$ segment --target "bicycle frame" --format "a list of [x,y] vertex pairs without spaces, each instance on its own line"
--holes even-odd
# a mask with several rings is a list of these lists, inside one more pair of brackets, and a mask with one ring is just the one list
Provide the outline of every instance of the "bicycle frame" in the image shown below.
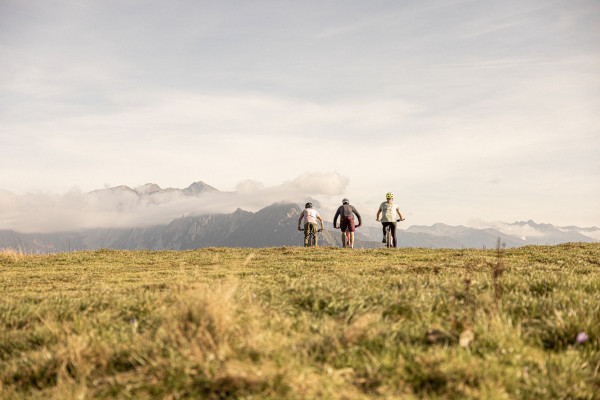
[[[308,242],[306,246],[305,244],[305,247],[309,247],[316,246],[316,233],[322,231],[322,229],[320,229],[316,232],[309,232],[308,237]],[[300,229],[300,231],[304,231],[304,229]]]
[[[386,248],[394,248],[393,243],[392,226],[388,225],[385,228],[386,232],[385,236],[386,240]],[[401,220],[400,219],[396,219],[396,222],[401,222]]]

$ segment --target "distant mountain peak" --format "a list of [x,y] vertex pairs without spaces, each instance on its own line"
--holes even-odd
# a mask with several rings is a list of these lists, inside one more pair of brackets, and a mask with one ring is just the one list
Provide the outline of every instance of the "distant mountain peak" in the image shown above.
[[194,196],[207,192],[217,192],[219,191],[215,188],[207,184],[202,181],[198,181],[193,183],[187,188],[182,190],[185,195],[190,195]]
[[302,210],[299,205],[289,202],[277,202],[279,203],[274,203],[260,210],[259,213],[270,214],[283,214],[298,215]]
[[120,185],[118,186],[110,187],[108,188],[95,190],[89,193],[95,193],[93,194],[108,192],[108,193],[115,192],[130,192],[135,194],[136,192],[135,190],[128,186],[124,185]]
[[134,189],[137,193],[141,195],[146,194],[150,194],[154,192],[157,192],[161,190],[161,188],[159,185],[152,183],[147,183],[147,184],[137,187]]

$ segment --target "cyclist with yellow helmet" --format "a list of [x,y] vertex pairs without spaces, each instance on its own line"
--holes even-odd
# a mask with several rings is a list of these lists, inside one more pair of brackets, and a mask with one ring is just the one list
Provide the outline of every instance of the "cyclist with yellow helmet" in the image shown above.
[[404,219],[399,209],[398,205],[394,203],[394,197],[393,193],[389,192],[386,195],[386,201],[381,204],[377,213],[377,221],[382,221],[383,235],[383,243],[387,242],[386,241],[386,229],[389,225],[392,235],[393,241],[393,246],[397,248],[397,240],[396,233],[397,223],[396,212],[399,217],[399,221],[403,221]]

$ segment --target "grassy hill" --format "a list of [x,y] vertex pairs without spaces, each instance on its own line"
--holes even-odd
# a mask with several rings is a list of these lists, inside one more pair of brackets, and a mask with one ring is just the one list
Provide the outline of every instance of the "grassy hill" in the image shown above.
[[0,251],[0,399],[160,398],[345,399],[381,398],[580,399],[600,398],[600,244],[571,243],[552,247],[535,246],[505,250],[449,250],[411,249],[348,250],[333,248],[208,249],[189,251],[94,251],[39,256]]

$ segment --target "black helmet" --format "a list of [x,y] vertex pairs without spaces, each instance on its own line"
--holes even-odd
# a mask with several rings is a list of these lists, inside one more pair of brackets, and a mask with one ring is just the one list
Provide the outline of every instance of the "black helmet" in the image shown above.
[[305,208],[312,208],[312,204],[313,203],[309,202],[305,204]]
[[346,198],[345,197],[342,201],[343,204],[349,203],[349,200]]

